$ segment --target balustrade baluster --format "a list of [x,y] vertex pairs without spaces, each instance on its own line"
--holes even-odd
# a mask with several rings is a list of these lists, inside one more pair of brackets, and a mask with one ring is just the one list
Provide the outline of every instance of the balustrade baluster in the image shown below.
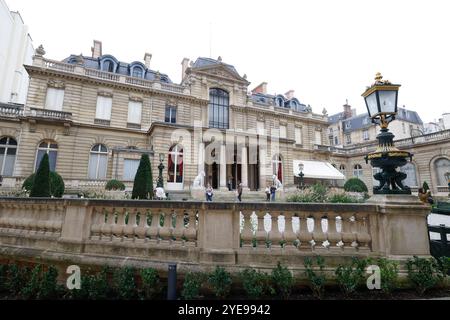
[[299,230],[299,234],[298,238],[300,241],[299,249],[303,250],[307,250],[307,249],[311,250],[312,246],[311,242],[313,238],[313,237],[312,233],[308,230],[307,218],[308,220],[309,214],[307,213],[301,213],[299,217],[300,226]]
[[104,215],[103,211],[97,207],[93,207],[92,212],[92,219],[91,228],[90,239],[95,240],[100,240],[101,236],[102,226],[103,226],[105,222]]
[[178,211],[174,209],[175,221],[175,225],[172,232],[172,235],[174,239],[174,243],[177,245],[183,245],[184,239],[184,233],[185,229],[184,220],[185,212],[182,210]]
[[314,227],[313,234],[314,246],[314,250],[320,250],[324,249],[324,247],[323,242],[327,240],[327,236],[326,235],[323,231],[322,224],[323,215],[321,214],[317,214],[317,212],[314,216]]
[[285,226],[283,234],[283,239],[285,248],[290,249],[295,248],[297,239],[297,234],[294,232],[293,227],[293,221],[294,213],[289,211],[284,213]]
[[356,238],[358,245],[358,250],[361,251],[368,251],[370,250],[369,246],[371,242],[371,237],[369,233],[368,217],[367,214],[363,213],[356,213],[355,216],[355,221],[357,233],[356,234]]
[[334,213],[329,213],[327,214],[328,222],[327,239],[329,243],[329,248],[330,250],[339,251],[342,249],[337,246],[342,239],[342,236],[340,232],[337,232],[336,223],[337,223],[337,219],[338,214]]
[[134,230],[137,226],[136,220],[137,212],[137,208],[132,208],[127,210],[128,218],[128,220],[123,230],[124,235],[124,239],[128,241],[134,241]]
[[273,248],[280,248],[281,246],[282,234],[279,230],[279,218],[282,214],[279,212],[270,212],[271,222],[271,229],[268,234],[268,239],[270,242],[270,247]]
[[241,214],[243,214],[243,228],[241,233],[241,237],[242,247],[248,248],[252,248],[253,246],[254,233],[253,229],[252,220],[252,216],[253,212],[251,211],[245,211]]
[[137,237],[136,241],[141,242],[145,242],[146,238],[146,233],[149,227],[147,221],[147,210],[145,209],[140,209],[139,214],[139,222],[138,226],[134,229],[134,233]]
[[151,220],[151,224],[147,230],[146,234],[149,239],[149,242],[155,244],[159,242],[158,233],[160,225],[160,217],[161,213],[160,211],[152,210],[150,213]]
[[194,210],[189,210],[188,213],[189,220],[187,228],[184,233],[184,234],[186,240],[185,245],[188,246],[196,246],[197,240],[197,231],[196,216],[197,212]]
[[261,211],[257,211],[256,213],[258,222],[257,229],[255,236],[256,240],[256,244],[258,248],[266,248],[267,244],[267,233],[264,227],[264,218],[266,213]]
[[161,239],[161,243],[166,245],[170,245],[172,242],[172,234],[173,226],[172,222],[173,216],[173,211],[166,211],[164,214],[164,220],[163,225],[159,230],[159,235]]

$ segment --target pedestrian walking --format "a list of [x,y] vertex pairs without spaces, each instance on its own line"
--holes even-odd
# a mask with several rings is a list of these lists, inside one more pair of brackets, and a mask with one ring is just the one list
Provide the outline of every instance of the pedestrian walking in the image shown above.
[[266,199],[266,201],[270,201],[271,191],[270,192],[270,187],[268,184],[265,189]]
[[206,201],[211,202],[212,202],[213,192],[213,190],[210,184],[209,183],[206,189]]
[[243,201],[242,200],[241,196],[242,197],[243,188],[242,183],[239,183],[237,190],[237,197],[239,202]]
[[276,191],[277,189],[275,185],[273,185],[270,187],[271,201],[275,201]]

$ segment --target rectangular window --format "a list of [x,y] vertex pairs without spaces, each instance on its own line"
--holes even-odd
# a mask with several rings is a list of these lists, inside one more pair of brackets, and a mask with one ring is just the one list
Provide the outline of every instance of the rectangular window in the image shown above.
[[141,123],[141,116],[142,106],[142,102],[131,101],[129,102],[128,111],[128,123],[139,124]]
[[112,98],[110,97],[98,96],[97,100],[96,115],[96,119],[108,120],[112,119],[111,118]]
[[265,133],[265,123],[262,121],[257,121],[257,134],[262,135],[266,134]]
[[338,146],[339,142],[338,138],[336,135],[334,138],[335,142],[334,140],[336,146],[337,144]]
[[64,98],[64,89],[60,89],[49,87],[47,90],[47,92],[45,104],[45,109],[60,111],[62,111],[63,104]]
[[170,106],[166,106],[165,113],[165,122],[168,123],[176,123],[176,107]]
[[347,144],[351,144],[351,135],[350,134],[346,134],[346,142]]
[[128,181],[133,181],[135,177],[140,161],[141,160],[129,159],[124,159],[123,176],[123,180]]
[[363,139],[365,140],[369,140],[369,134],[368,130],[363,130]]
[[295,130],[295,138],[296,144],[302,144],[302,134],[301,130],[302,130],[300,127],[296,127]]
[[322,145],[322,138],[321,131],[316,130],[315,133],[315,144],[318,145]]
[[287,136],[287,130],[286,125],[280,125],[280,138],[286,138]]

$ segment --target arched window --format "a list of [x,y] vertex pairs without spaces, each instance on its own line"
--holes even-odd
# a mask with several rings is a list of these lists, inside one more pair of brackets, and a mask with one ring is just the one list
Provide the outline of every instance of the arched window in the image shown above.
[[144,73],[144,69],[140,66],[139,65],[135,65],[131,67],[131,75],[132,77],[143,78]]
[[339,171],[345,176],[346,174],[345,170],[346,171],[345,165],[341,164],[339,167]]
[[277,97],[276,100],[276,106],[279,107],[284,107],[284,99],[281,97]]
[[168,166],[168,178],[167,183],[183,183],[183,176],[184,172],[183,167],[183,147],[177,144],[173,146],[169,149]]
[[90,154],[88,172],[89,179],[97,179],[101,180],[106,178],[107,169],[107,165],[108,151],[106,146],[102,144],[97,144],[92,147]]
[[109,60],[104,60],[102,66],[102,71],[110,72],[114,72],[115,70],[115,63],[111,60],[107,59]]
[[219,89],[215,88],[210,90],[209,113],[209,126],[214,128],[229,129],[229,95],[226,91]]
[[55,171],[56,167],[56,163],[58,146],[56,142],[52,141],[43,141],[39,146],[37,152],[36,160],[35,165],[35,172],[39,167],[40,163],[44,155],[44,154],[48,154],[49,158],[49,163],[50,169],[51,171]]
[[0,140],[0,175],[5,176],[12,176],[13,174],[15,161],[17,150],[17,144],[16,140],[10,137],[2,137]]
[[449,160],[445,158],[440,158],[435,161],[434,165],[437,179],[437,182],[438,186],[446,186],[448,182],[445,177],[445,173],[450,171],[450,160]]
[[277,176],[278,180],[280,180],[281,183],[283,183],[283,171],[282,173],[283,168],[282,163],[282,159],[280,155],[275,155],[272,160],[273,175]]
[[401,167],[400,166],[400,171],[408,175],[406,179],[402,181],[403,184],[407,186],[412,187],[418,186],[418,184],[416,172],[416,167],[414,163],[408,162],[407,164]]
[[353,175],[354,177],[361,178],[363,175],[363,170],[361,165],[357,164],[355,165],[354,166]]

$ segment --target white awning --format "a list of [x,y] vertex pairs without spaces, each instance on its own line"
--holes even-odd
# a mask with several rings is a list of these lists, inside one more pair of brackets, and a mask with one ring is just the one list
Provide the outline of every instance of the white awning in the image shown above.
[[345,176],[338,170],[331,165],[330,163],[321,161],[299,160],[293,160],[293,170],[294,176],[298,177],[299,173],[299,164],[301,163],[304,165],[303,172],[305,178],[325,179],[340,180],[346,180]]

